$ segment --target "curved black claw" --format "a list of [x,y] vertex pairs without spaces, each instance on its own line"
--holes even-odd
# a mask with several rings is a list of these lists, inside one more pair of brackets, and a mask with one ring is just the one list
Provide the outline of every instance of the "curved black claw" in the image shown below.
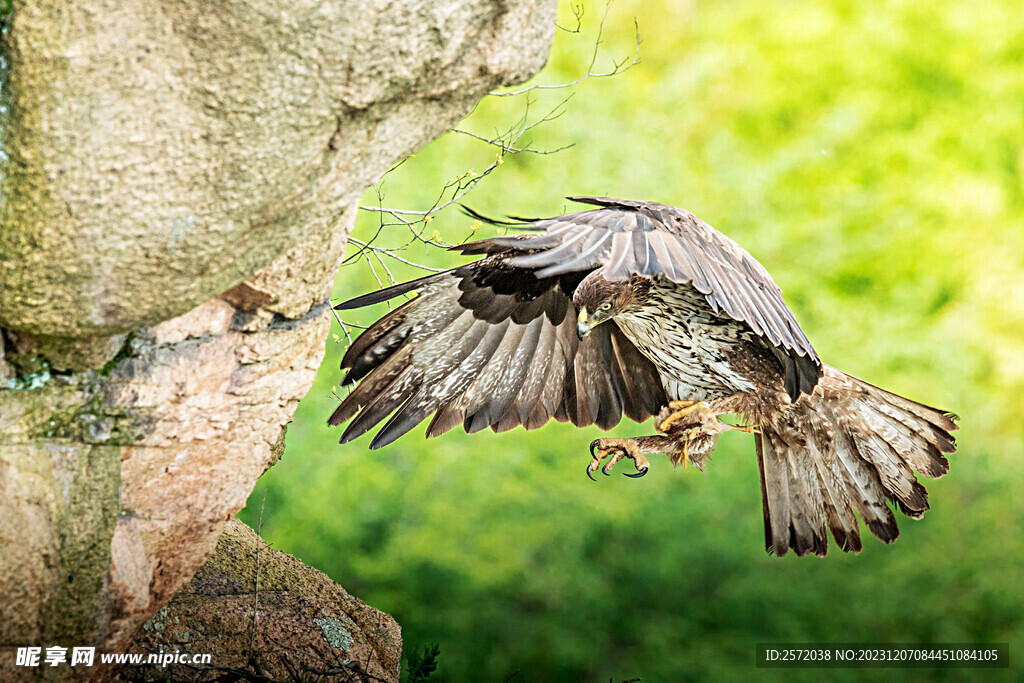
[[605,465],[601,467],[601,469],[602,473],[606,476],[611,476],[609,472],[607,471],[608,463],[605,464]]
[[592,456],[592,457],[596,457],[595,454],[595,450],[597,446],[601,439],[596,439],[591,442],[590,447],[590,452]]
[[638,478],[642,477],[647,474],[649,467],[643,467],[638,473],[634,474],[624,473],[624,477],[625,476],[632,478]]
[[587,476],[588,476],[591,480],[596,482],[596,480],[593,476],[588,464],[586,471]]

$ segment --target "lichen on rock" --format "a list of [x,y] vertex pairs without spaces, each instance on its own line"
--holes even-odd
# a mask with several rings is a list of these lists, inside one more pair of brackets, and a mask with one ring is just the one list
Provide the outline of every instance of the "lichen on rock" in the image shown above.
[[[270,679],[285,679],[295,671],[311,672],[332,669],[345,672],[348,681],[375,680],[397,681],[401,647],[401,632],[397,623],[388,615],[360,602],[318,570],[303,565],[296,559],[269,547],[250,529],[235,519],[228,524],[213,554],[182,591],[143,626],[130,651],[145,654],[176,649],[186,652],[215,652],[218,656],[210,668],[171,667],[165,672],[175,680],[197,680],[220,669],[259,670]],[[130,680],[132,671],[121,673]]]

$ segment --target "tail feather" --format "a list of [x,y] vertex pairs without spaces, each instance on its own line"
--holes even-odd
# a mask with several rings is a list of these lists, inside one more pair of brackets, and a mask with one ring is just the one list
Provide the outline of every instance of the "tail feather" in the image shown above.
[[790,535],[795,542],[794,548],[799,556],[811,552],[823,556],[827,550],[827,525],[821,488],[815,471],[805,467],[797,447],[787,446],[785,450],[789,474],[790,498],[802,503],[792,516],[793,528]]
[[[814,460],[830,529],[837,544],[845,551],[859,552],[862,546],[858,521],[844,475],[841,461],[837,456],[829,459],[819,458]],[[816,450],[826,450],[829,446],[827,433],[826,435],[816,435],[814,446]]]
[[930,477],[942,476],[950,467],[944,454],[955,451],[955,441],[950,432],[957,430],[955,415],[903,398],[826,366],[818,389],[772,419],[764,419],[758,439],[758,456],[765,509],[766,548],[775,555],[784,555],[791,547],[798,555],[827,553],[826,525],[843,551],[860,552],[862,545],[855,511],[875,536],[889,544],[900,534],[889,501],[910,518],[920,518],[929,507],[926,489],[918,482],[915,471]]
[[864,434],[859,426],[850,425],[850,432],[861,456],[873,466],[881,480],[883,487],[889,495],[897,499],[910,509],[917,511],[922,511],[928,509],[927,494],[923,486],[919,484],[913,471],[898,451],[877,433]]
[[788,468],[781,454],[776,451],[773,438],[763,438],[758,436],[761,473],[765,507],[766,541],[767,549],[777,555],[784,555],[790,547],[794,545],[789,532],[792,527],[790,520],[792,516],[791,510],[795,509],[795,501],[791,501],[788,480]]
[[858,452],[847,434],[835,431],[833,438],[833,446],[838,460],[841,464],[842,471],[849,495],[856,511],[874,535],[888,544],[898,537],[899,532],[895,517],[886,503],[886,495],[876,471],[871,466]]

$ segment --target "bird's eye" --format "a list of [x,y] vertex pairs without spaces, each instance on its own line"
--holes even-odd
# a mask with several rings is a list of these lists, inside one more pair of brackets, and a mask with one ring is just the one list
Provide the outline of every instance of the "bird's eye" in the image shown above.
[[606,311],[611,309],[612,308],[612,304],[610,302],[606,302],[600,306],[598,310]]

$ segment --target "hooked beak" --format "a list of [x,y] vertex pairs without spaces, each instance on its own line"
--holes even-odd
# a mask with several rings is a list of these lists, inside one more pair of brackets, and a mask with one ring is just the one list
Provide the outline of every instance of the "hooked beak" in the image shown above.
[[582,309],[578,315],[577,330],[578,338],[582,341],[591,328],[589,316],[586,309]]

